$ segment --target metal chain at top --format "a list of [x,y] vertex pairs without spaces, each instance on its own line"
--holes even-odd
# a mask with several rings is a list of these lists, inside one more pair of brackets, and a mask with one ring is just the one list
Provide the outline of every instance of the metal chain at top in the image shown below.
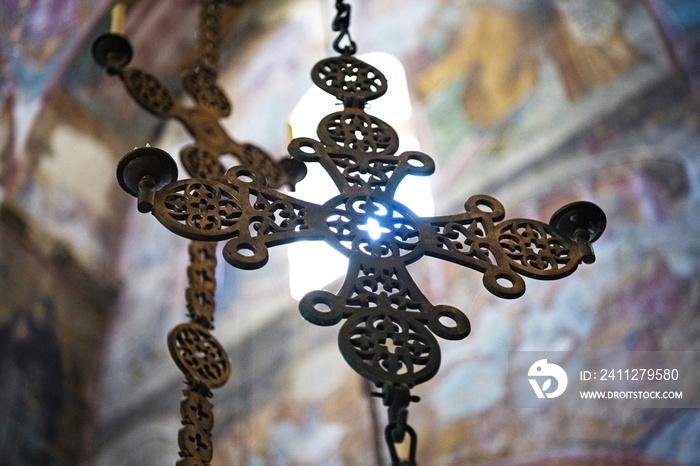
[[200,17],[198,41],[199,52],[197,65],[208,68],[215,76],[218,73],[219,61],[219,55],[221,32],[220,8],[218,2],[214,0],[207,0],[203,2],[200,12]]
[[[351,9],[350,5],[345,3],[344,0],[336,0],[336,8],[337,12],[332,24],[332,30],[340,33],[333,43],[333,47],[335,51],[343,55],[352,55],[358,50],[355,42],[351,37],[349,31]],[[339,44],[346,36],[349,44],[343,47]]]

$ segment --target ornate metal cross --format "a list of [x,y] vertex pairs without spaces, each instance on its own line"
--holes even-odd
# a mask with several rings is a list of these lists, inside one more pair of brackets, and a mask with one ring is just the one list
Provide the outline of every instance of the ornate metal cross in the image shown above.
[[[455,340],[464,338],[471,332],[468,318],[454,306],[431,304],[407,272],[407,265],[429,255],[482,272],[485,289],[502,298],[518,298],[526,289],[522,276],[548,280],[569,276],[581,262],[594,262],[592,244],[605,228],[605,216],[599,208],[587,202],[571,204],[556,212],[549,224],[529,219],[504,220],[505,210],[499,201],[487,195],[470,196],[462,213],[435,217],[420,217],[392,197],[405,175],[427,176],[434,172],[434,161],[423,152],[397,152],[400,140],[391,125],[364,112],[366,102],[381,97],[388,88],[382,72],[348,53],[319,61],[311,71],[314,84],[342,101],[344,109],[326,116],[317,127],[318,139],[295,138],[287,148],[294,159],[309,163],[320,163],[336,185],[339,194],[321,205],[302,201],[273,189],[256,166],[242,165],[229,169],[220,181],[198,178],[173,181],[170,171],[148,167],[169,166],[169,156],[158,149],[142,148],[139,153],[159,162],[130,170],[130,165],[141,158],[128,153],[120,167],[120,182],[132,186],[145,185],[138,193],[143,199],[152,198],[142,210],[151,211],[164,226],[178,235],[201,242],[225,241],[224,258],[235,267],[252,270],[266,265],[269,247],[305,240],[323,240],[350,259],[344,283],[338,292],[311,291],[299,302],[300,313],[313,324],[328,326],[344,321],[338,336],[341,353],[354,370],[380,387],[390,414],[386,434],[393,460],[397,458],[392,445],[408,433],[415,453],[415,434],[406,422],[408,403],[417,400],[408,393],[413,386],[434,377],[440,365],[440,350],[434,335]],[[371,223],[379,226],[382,232],[376,239],[368,230]],[[181,351],[175,338],[170,340],[171,352]],[[183,362],[191,370],[199,365]]]
[[[427,176],[434,172],[433,159],[421,152],[398,153],[399,139],[391,125],[364,112],[366,103],[385,94],[388,82],[379,70],[353,57],[357,47],[349,33],[350,5],[337,0],[333,29],[340,33],[332,46],[341,56],[321,60],[312,70],[313,83],[342,101],[344,108],[325,117],[317,127],[318,140],[303,138],[293,139],[288,148],[291,157],[275,163],[265,152],[251,144],[240,144],[227,135],[218,121],[231,113],[231,105],[217,83],[220,30],[220,5],[236,0],[204,0],[200,18],[198,60],[183,76],[183,89],[195,100],[195,106],[183,106],[157,78],[139,69],[126,68],[132,57],[131,45],[121,34],[104,34],[93,43],[93,56],[110,74],[119,76],[129,93],[142,107],[162,118],[177,118],[196,140],[180,152],[183,164],[193,178],[177,181],[177,165],[167,153],[152,146],[133,150],[117,165],[117,178],[125,191],[138,197],[138,211],[151,213],[173,233],[191,239],[186,296],[190,320],[175,327],[167,337],[171,355],[188,380],[181,406],[183,427],[177,435],[181,458],[177,466],[207,465],[212,457],[213,413],[209,390],[225,384],[231,369],[225,350],[210,332],[214,314],[216,242],[226,240],[224,258],[235,267],[251,270],[266,265],[269,247],[307,240],[325,241],[350,259],[344,283],[337,292],[312,291],[299,304],[300,313],[313,324],[328,326],[344,321],[338,336],[340,351],[352,368],[379,387],[390,418],[385,433],[393,464],[415,464],[416,434],[407,422],[409,403],[419,400],[410,394],[410,388],[435,376],[440,364],[440,350],[434,335],[448,339],[463,339],[471,332],[468,318],[454,306],[431,304],[408,273],[407,265],[430,255],[482,272],[484,287],[500,298],[518,298],[526,289],[522,276],[553,280],[571,274],[581,262],[594,262],[592,244],[605,229],[605,215],[597,206],[586,202],[570,204],[554,214],[549,224],[529,219],[506,219],[503,205],[491,196],[479,195],[467,199],[464,213],[437,217],[420,217],[394,199],[394,193],[405,175]],[[276,190],[285,184],[292,187],[305,176],[307,163],[320,163],[338,188],[338,195],[320,205],[299,200]],[[395,444],[408,434],[411,454],[407,462],[399,459]],[[225,172],[220,157],[233,154],[241,164]]]
[[[239,4],[234,0],[203,0],[199,25],[197,61],[182,77],[183,88],[194,100],[195,106],[184,106],[156,77],[140,69],[126,68],[132,57],[132,49],[127,39],[118,33],[103,34],[93,44],[93,57],[111,75],[118,75],[133,98],[144,108],[159,117],[178,119],[191,134],[196,142],[182,149],[180,155],[183,165],[191,175],[208,180],[219,180],[225,173],[220,157],[232,154],[240,163],[250,165],[274,187],[288,185],[293,189],[296,182],[304,178],[307,169],[302,162],[286,159],[276,162],[261,149],[251,144],[237,142],[226,133],[218,121],[231,113],[231,104],[217,84],[221,34],[221,3]],[[186,377],[187,385],[181,405],[182,428],[177,435],[181,459],[177,466],[208,465],[213,453],[211,433],[214,424],[213,407],[209,400],[211,389],[223,385],[230,376],[230,364],[224,349],[210,332],[215,312],[215,295],[216,243],[192,241],[189,246],[190,265],[187,270],[188,280],[186,299],[190,321],[177,326],[168,334],[168,347],[175,362]],[[118,177],[123,188],[128,192],[139,197],[138,209],[143,212],[151,211],[155,190],[177,178],[177,166],[168,155],[154,148],[133,151],[118,165]]]
[[148,72],[134,68],[126,68],[132,57],[132,48],[126,38],[119,34],[102,34],[93,44],[93,57],[108,73],[119,77],[130,94],[139,105],[153,114],[164,119],[174,118],[182,123],[195,140],[195,144],[184,147],[180,153],[181,160],[187,171],[195,176],[219,180],[224,173],[224,169],[219,160],[223,155],[231,155],[242,164],[254,166],[259,173],[266,177],[270,186],[278,188],[288,184],[293,189],[296,182],[300,181],[306,174],[302,165],[289,159],[276,162],[263,150],[251,143],[240,143],[230,137],[222,127],[219,120],[230,115],[232,107],[229,101],[217,83],[221,35],[221,5],[225,0],[204,0],[201,9],[199,27],[197,61],[181,76],[184,91],[196,102],[194,106],[184,106],[160,80]]

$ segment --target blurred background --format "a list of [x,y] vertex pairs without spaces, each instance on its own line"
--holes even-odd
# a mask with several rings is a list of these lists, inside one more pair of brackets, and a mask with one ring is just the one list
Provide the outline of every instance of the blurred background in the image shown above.
[[[422,402],[411,405],[410,422],[417,432],[419,465],[700,465],[700,412],[696,409],[634,409],[613,403],[598,411],[560,402],[541,409],[518,409],[509,401],[506,380],[508,351],[647,350],[700,350],[700,3],[693,0],[353,0],[351,32],[361,55],[381,69],[398,69],[388,86],[401,91],[380,117],[401,130],[402,150],[420,149],[435,159],[437,170],[418,190],[427,215],[458,214],[471,194],[490,194],[505,204],[506,218],[525,217],[546,221],[559,206],[578,200],[594,201],[607,213],[608,228],[595,246],[598,261],[559,281],[526,280],[527,292],[518,300],[501,300],[483,289],[480,273],[429,257],[409,266],[412,275],[432,303],[453,305],[469,315],[473,333],[463,341],[440,341],[444,361],[437,376],[415,390]],[[149,215],[141,215],[116,182],[115,166],[123,154],[147,143],[175,154],[192,139],[177,122],[160,120],[134,104],[119,80],[95,65],[89,52],[93,39],[109,30],[111,2],[103,0],[8,0],[0,5],[0,465],[147,465],[176,463],[182,376],[167,352],[166,334],[185,318],[187,241],[173,235]],[[214,465],[352,465],[389,464],[383,441],[376,450],[373,415],[383,427],[387,415],[379,400],[369,400],[362,379],[345,364],[337,349],[337,327],[317,327],[301,319],[290,281],[318,275],[323,279],[309,286],[336,290],[344,273],[328,270],[323,250],[300,271],[289,246],[271,248],[269,265],[257,271],[236,270],[219,260],[215,332],[232,359],[232,379],[215,393]],[[220,83],[233,103],[233,113],[221,123],[234,138],[261,146],[276,158],[284,158],[290,134],[304,134],[289,116],[314,126],[333,106],[311,116],[304,104],[314,62],[331,55],[333,0],[247,0],[244,6],[224,8]],[[134,47],[132,66],[147,70],[181,95],[180,73],[194,61],[199,4],[193,0],[127,1],[126,35]],[[311,176],[299,185],[299,192],[321,190]]]

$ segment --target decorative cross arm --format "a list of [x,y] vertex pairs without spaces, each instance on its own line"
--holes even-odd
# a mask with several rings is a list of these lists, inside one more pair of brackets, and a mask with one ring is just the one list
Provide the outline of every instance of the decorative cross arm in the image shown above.
[[429,176],[434,171],[433,159],[420,152],[405,152],[397,156],[398,136],[388,124],[363,112],[366,101],[381,96],[386,90],[385,78],[377,69],[352,57],[344,56],[320,61],[314,68],[313,77],[319,86],[343,100],[345,108],[324,118],[317,128],[318,139],[298,138],[289,143],[290,156],[305,163],[321,163],[340,193],[321,205],[295,199],[266,185],[266,179],[253,167],[240,166],[229,169],[220,182],[199,178],[176,181],[171,169],[150,173],[130,169],[131,165],[165,166],[174,162],[139,164],[139,160],[152,157],[163,161],[170,157],[159,149],[141,148],[127,155],[119,166],[120,181],[138,195],[143,178],[159,180],[157,188],[151,188],[152,203],[144,207],[172,232],[197,241],[227,241],[223,254],[229,264],[246,270],[265,266],[269,247],[300,241],[323,240],[350,259],[347,274],[339,292],[312,291],[300,301],[300,311],[307,320],[319,325],[333,325],[345,319],[339,335],[340,351],[357,372],[379,385],[412,386],[432,378],[440,364],[439,348],[433,334],[446,339],[462,339],[471,332],[467,316],[452,306],[431,304],[410,276],[406,266],[428,255],[482,272],[485,288],[500,298],[517,298],[525,292],[523,276],[548,280],[564,277],[574,272],[579,263],[595,260],[590,243],[598,238],[605,226],[605,215],[593,203],[574,203],[556,212],[549,224],[531,219],[506,219],[503,205],[486,194],[468,198],[463,214],[421,218],[392,197],[405,175]]

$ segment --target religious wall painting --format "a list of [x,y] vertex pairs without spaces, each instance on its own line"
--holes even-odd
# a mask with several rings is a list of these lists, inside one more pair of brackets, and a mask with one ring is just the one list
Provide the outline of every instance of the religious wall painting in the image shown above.
[[419,95],[427,96],[442,89],[462,76],[466,76],[466,82],[460,101],[471,122],[479,125],[487,126],[503,119],[525,98],[536,84],[539,77],[536,58],[532,47],[527,47],[533,40],[525,22],[515,13],[502,8],[486,6],[478,6],[473,14],[473,18],[465,22],[453,45],[439,61],[417,76],[416,85]]
[[[594,450],[601,456],[600,461],[610,461],[627,451],[647,448],[650,443],[659,447],[656,437],[674,418],[665,415],[663,411],[631,409],[621,406],[599,411],[581,411],[577,405],[557,406],[537,413],[508,406],[503,374],[488,376],[488,371],[497,369],[505,356],[504,349],[489,354],[476,347],[463,350],[457,360],[449,359],[428,395],[420,394],[433,413],[412,412],[414,426],[429,449],[446,442],[450,432],[464,432],[459,441],[434,452],[433,458],[452,458],[448,464],[472,463],[486,457],[490,460],[536,456],[561,459],[559,464],[568,464],[565,459],[581,465],[591,458],[589,451]],[[585,293],[571,293],[576,284],[562,284],[548,290],[556,295],[554,299],[543,300],[547,293],[535,286],[528,288],[541,306],[525,303],[523,308],[506,310],[499,307],[473,311],[474,323],[484,331],[489,331],[487,313],[508,316],[510,329],[510,349],[527,348],[591,349],[620,347],[632,350],[653,350],[686,348],[697,343],[699,337],[696,312],[699,302],[686,296],[680,307],[666,311],[674,314],[662,318],[646,316],[647,310],[654,312],[655,304],[646,299],[658,286],[647,284],[639,300],[613,293],[616,286],[628,287],[633,283],[631,274],[617,281],[609,280],[607,274],[591,286],[605,294],[601,299],[586,300]],[[678,450],[663,449],[663,458],[675,464],[695,464],[687,461],[700,438],[696,435],[682,446],[674,442]],[[661,286],[677,289],[689,284],[696,290],[700,282],[697,275],[691,282],[673,275],[668,269],[651,270],[653,278],[664,282]],[[488,449],[483,437],[484,425],[494,425],[494,436]],[[626,309],[626,316],[608,320],[608,307]],[[654,464],[656,454],[638,456],[649,464]],[[697,420],[697,410],[677,410],[682,411]],[[478,338],[481,331],[475,331],[473,337]],[[435,424],[441,428],[433,434]],[[564,452],[575,448],[578,453]],[[648,268],[644,262],[637,267]],[[451,355],[446,351],[446,361]]]
[[[375,456],[369,406],[375,399],[367,397],[364,380],[346,370],[340,380],[341,384],[340,390],[318,394],[311,391],[300,397],[296,395],[273,396],[268,403],[251,412],[249,417],[236,419],[222,428],[216,442],[220,447],[212,462],[212,466],[222,466],[228,464],[295,464],[309,466],[321,466],[355,464],[373,464]],[[294,373],[293,362],[283,369]],[[263,386],[262,390],[268,390],[274,387]],[[329,352],[335,350],[326,345]],[[303,366],[303,361],[295,360]]]
[[33,247],[26,239],[19,220],[10,221],[10,215],[4,208],[0,223],[0,369],[0,389],[4,396],[1,411],[0,441],[4,459],[14,466],[54,464],[77,464],[87,452],[82,449],[94,405],[91,397],[97,380],[98,361],[104,337],[106,304],[111,298],[107,287],[97,286],[83,275],[79,269],[57,250],[51,255],[42,249]]
[[439,156],[464,161],[465,149],[476,140],[484,140],[491,146],[479,156],[507,160],[517,154],[537,158],[528,147],[552,148],[593,122],[601,115],[639,93],[668,72],[668,57],[653,21],[642,5],[619,5],[613,1],[597,2],[595,8],[581,11],[581,1],[544,2],[501,5],[463,7],[463,22],[460,30],[454,32],[444,53],[433,52],[434,62],[423,59],[414,80],[417,95],[428,110],[432,126],[439,133],[443,120],[462,121],[462,139],[453,141],[451,146],[439,146]]
[[15,177],[23,175],[30,161],[24,160],[24,151],[34,118],[40,117],[44,97],[49,93],[65,70],[66,62],[73,51],[80,30],[74,23],[87,18],[89,9],[74,0],[63,1],[59,0],[41,1],[34,0],[25,2],[3,2],[0,6],[0,48],[0,61],[3,71],[0,75],[0,107],[2,111],[2,132],[7,137],[1,138],[0,179],[4,189],[12,190],[17,189]]
[[585,93],[622,75],[635,65],[641,57],[637,49],[629,40],[623,29],[623,8],[620,3],[613,0],[602,0],[593,4],[580,0],[553,0],[556,11],[552,26],[546,33],[548,49],[555,62],[568,98],[572,101],[582,97]]
[[54,331],[54,314],[53,303],[45,296],[35,303],[34,309],[16,308],[6,309],[0,327],[0,391],[3,395],[0,405],[0,447],[7,464],[18,465],[48,465],[54,453],[52,448],[56,439],[59,422],[65,402],[66,390],[60,350]]
[[[165,342],[168,330],[186,313],[184,293],[186,285],[186,275],[182,272],[187,260],[186,243],[180,238],[154,226],[148,218],[128,213],[124,239],[124,250],[120,262],[120,273],[125,277],[138,270],[138,279],[125,281],[121,291],[116,313],[110,325],[110,341],[114,343],[104,356],[102,372],[104,380],[100,392],[100,415],[104,425],[109,425],[125,407],[136,402],[130,394],[136,389],[147,391],[148,386],[179,382],[181,375],[172,364]],[[165,254],[168,250],[174,253]]]
[[[426,441],[422,441],[421,449],[425,447],[427,452],[438,452],[434,457],[451,459],[458,462],[458,458],[478,458],[507,457],[515,451],[530,452],[542,447],[537,438],[530,436],[520,440],[518,448],[508,449],[506,440],[515,438],[529,427],[527,419],[511,419],[509,411],[499,403],[499,397],[488,398],[485,406],[467,406],[485,417],[464,417],[449,420],[448,424],[437,429],[448,437],[448,432],[458,432],[461,438],[468,438],[470,442],[458,442],[453,434],[449,441],[441,440],[442,436],[430,437],[430,426],[435,426],[428,419],[434,419],[438,417],[436,409],[429,403],[420,403],[418,409],[412,415],[420,413],[424,406],[428,408],[424,418],[420,415],[419,426],[421,439],[428,439],[432,446],[425,446]],[[307,432],[312,436],[321,427],[329,426],[332,431],[340,429],[351,432],[358,427],[351,422],[329,414],[334,408],[332,401],[321,401],[321,406],[301,403],[297,401],[280,400],[275,402],[270,410],[258,409],[251,411],[250,416],[236,422],[230,432],[231,443],[237,445],[231,447],[231,456],[224,457],[222,464],[232,463],[234,458],[241,458],[236,452],[243,451],[243,458],[247,458],[251,464],[263,464],[272,457],[301,461],[305,458],[299,458],[300,453],[291,446],[275,447],[270,432],[292,432],[297,436],[301,432]],[[516,337],[529,343],[540,341],[541,335],[536,334],[536,323],[551,323],[551,315],[546,313],[544,307],[554,306],[557,311],[554,316],[554,326],[547,336],[554,338],[560,334],[569,335],[573,334],[575,338],[585,339],[592,327],[593,314],[590,310],[596,303],[578,300],[582,296],[573,292],[577,283],[568,283],[556,291],[557,299],[547,297],[549,293],[533,284],[531,290],[535,295],[534,300],[544,299],[544,306],[533,307],[528,315],[524,305],[516,305],[508,319],[524,318],[529,329],[524,333],[515,328]],[[608,424],[607,416],[599,415],[586,418],[578,418],[583,427],[572,428],[569,434],[574,439],[584,438],[585,441],[602,442],[601,437],[621,426]],[[612,177],[603,176],[595,186],[583,181],[586,196],[592,192],[595,197],[614,204],[617,200],[626,205],[634,201],[634,197],[624,190],[624,199],[611,199],[605,196],[615,196],[619,186],[612,187]],[[629,414],[621,413],[629,424],[624,437],[612,437],[614,441],[637,439],[637,445],[643,448],[644,436],[629,434],[629,426],[638,424],[640,429],[647,429],[649,424],[664,426],[660,420],[641,417],[633,419]],[[488,323],[487,315],[492,314],[506,320],[506,313],[499,309],[484,308],[478,297],[473,299],[479,303],[476,308],[470,309],[470,317],[472,312],[477,316],[475,322],[480,326]],[[545,100],[546,95],[536,95],[543,80],[549,79],[558,86],[559,78],[554,67],[550,67],[546,76],[538,75],[538,84],[531,89],[523,102],[516,105],[525,106],[535,97]],[[538,432],[549,435],[553,434],[556,427],[570,422],[571,414],[567,412],[560,412],[555,415],[556,422],[547,421],[540,422]],[[563,464],[583,464],[594,456],[581,454],[572,456],[566,453],[556,453],[557,460],[546,458],[539,461],[559,461]],[[464,365],[472,364],[478,368],[488,367],[498,358],[496,354],[485,351],[485,355],[461,361]],[[460,299],[454,302],[464,302],[464,295],[470,294],[463,291],[467,286],[462,283],[453,282],[447,288],[453,289],[452,293],[460,293]],[[604,341],[611,342],[626,341],[624,337],[630,331],[626,327],[617,335],[604,335]],[[646,217],[641,224],[635,223],[634,216],[628,215],[625,220],[630,219],[629,231],[655,223]],[[301,362],[297,357],[282,361],[285,370],[293,371]],[[618,244],[605,240],[595,245],[607,253]],[[271,398],[280,388],[273,385],[262,384],[261,392],[266,392]],[[623,186],[640,184],[638,173],[621,182]],[[597,283],[602,286],[611,286],[604,281],[610,279],[610,272],[605,272]],[[612,452],[603,454],[600,458],[632,458]],[[604,156],[608,156],[605,150],[607,141],[601,138],[601,146],[596,150]],[[265,373],[271,372],[270,367],[247,367],[243,373],[249,373],[249,369],[257,369]],[[250,433],[250,425],[260,425],[260,429],[248,437],[244,434]],[[519,139],[512,136],[511,141],[502,144],[504,148],[514,145]],[[573,309],[564,307],[564,303],[575,301],[578,305]],[[359,401],[350,408],[358,411],[365,406]],[[616,212],[623,215],[628,210],[617,207]],[[458,382],[449,385],[452,387],[466,381],[460,380],[457,373]],[[599,86],[588,93],[588,96],[605,86]],[[601,270],[611,270],[605,263]],[[545,210],[540,204],[533,208]],[[483,171],[479,170],[471,170],[478,175]],[[600,429],[601,422],[608,430]],[[460,179],[463,179],[464,172],[459,172]],[[566,134],[576,133],[571,128]],[[435,444],[440,446],[437,450],[433,449]],[[222,441],[217,439],[217,445],[221,445]],[[331,456],[335,462],[338,456]],[[493,325],[483,327],[493,329]],[[461,104],[460,97],[455,100]],[[654,196],[663,196],[657,192]],[[468,355],[470,350],[468,346],[466,351]],[[348,448],[344,442],[342,448]],[[634,462],[640,457],[634,456]],[[576,183],[577,189],[582,184]],[[511,332],[506,332],[509,339]],[[499,343],[505,338],[498,338]],[[545,203],[541,198],[538,202]],[[588,121],[580,124],[587,125]],[[519,114],[517,108],[514,113]],[[239,311],[246,312],[246,308]],[[642,212],[647,211],[641,207]],[[463,347],[460,352],[465,352]]]
[[676,413],[669,413],[668,420],[658,430],[655,436],[640,446],[649,456],[662,459],[671,463],[692,465],[700,463],[700,452],[696,447],[700,438],[700,418],[695,410],[683,410]]
[[698,39],[700,35],[700,8],[696,2],[685,0],[651,0],[646,2],[667,48],[670,59],[676,71],[686,77],[692,88],[696,98],[700,97],[700,43]]

